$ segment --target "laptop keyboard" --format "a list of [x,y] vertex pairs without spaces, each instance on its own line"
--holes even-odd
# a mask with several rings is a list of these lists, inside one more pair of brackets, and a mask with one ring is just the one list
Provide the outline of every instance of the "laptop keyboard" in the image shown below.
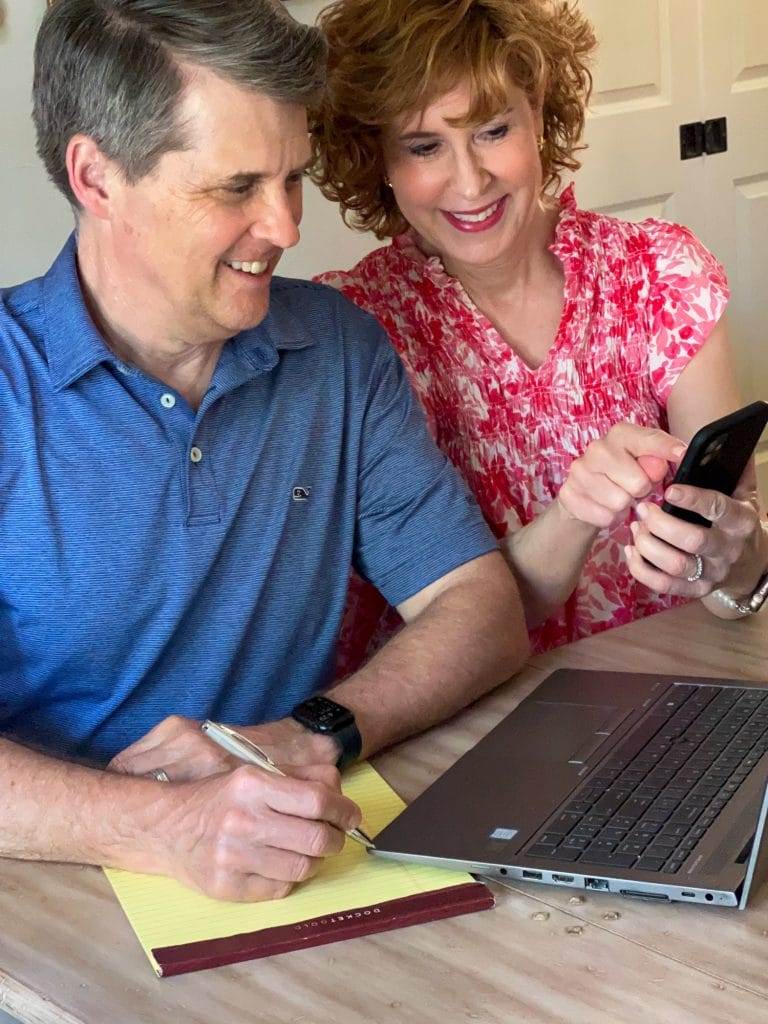
[[524,852],[530,856],[623,869],[677,872],[706,831],[768,749],[768,691],[730,687],[679,684],[670,688],[646,716],[555,814]]

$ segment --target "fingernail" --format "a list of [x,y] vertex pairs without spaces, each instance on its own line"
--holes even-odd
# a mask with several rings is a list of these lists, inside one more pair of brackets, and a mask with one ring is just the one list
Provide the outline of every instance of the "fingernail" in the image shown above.
[[630,522],[630,529],[632,536],[636,540],[639,529],[639,524],[636,522]]
[[671,502],[673,502],[683,499],[683,492],[679,488],[675,487],[671,487],[667,492],[666,498]]
[[648,507],[645,503],[641,503],[636,506],[636,513],[637,517],[641,520],[645,520],[648,515]]
[[628,561],[630,559],[631,551],[632,549],[630,545],[626,545],[623,549],[625,557]]
[[672,454],[675,459],[681,460],[685,454],[687,450],[687,445],[679,445],[672,450]]

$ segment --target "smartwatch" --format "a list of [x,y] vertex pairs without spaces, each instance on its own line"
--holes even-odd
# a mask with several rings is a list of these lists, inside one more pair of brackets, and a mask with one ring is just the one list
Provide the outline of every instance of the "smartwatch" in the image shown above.
[[329,698],[321,695],[316,695],[298,704],[291,712],[291,717],[312,732],[333,737],[341,751],[335,765],[341,770],[359,757],[362,747],[362,740],[352,711]]

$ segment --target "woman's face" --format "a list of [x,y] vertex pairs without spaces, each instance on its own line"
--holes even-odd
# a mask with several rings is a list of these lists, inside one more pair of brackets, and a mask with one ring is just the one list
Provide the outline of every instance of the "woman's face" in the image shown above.
[[542,171],[537,141],[542,129],[542,118],[519,88],[510,86],[509,106],[486,124],[470,127],[454,127],[448,122],[465,117],[470,105],[470,90],[466,83],[434,102],[423,114],[415,114],[387,130],[384,137],[385,166],[401,212],[423,240],[426,251],[440,255],[447,268],[480,268],[498,264],[526,244],[526,239],[540,212],[538,201],[542,186]]

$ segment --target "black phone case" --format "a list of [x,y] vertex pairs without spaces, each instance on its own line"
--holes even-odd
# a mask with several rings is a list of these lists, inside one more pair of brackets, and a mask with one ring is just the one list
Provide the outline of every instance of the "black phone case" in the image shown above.
[[[733,494],[746,468],[768,420],[768,402],[757,401],[731,414],[702,427],[693,438],[672,482],[721,492],[729,496]],[[712,523],[698,514],[672,505],[665,501],[662,506],[663,511],[689,522],[709,527]]]

